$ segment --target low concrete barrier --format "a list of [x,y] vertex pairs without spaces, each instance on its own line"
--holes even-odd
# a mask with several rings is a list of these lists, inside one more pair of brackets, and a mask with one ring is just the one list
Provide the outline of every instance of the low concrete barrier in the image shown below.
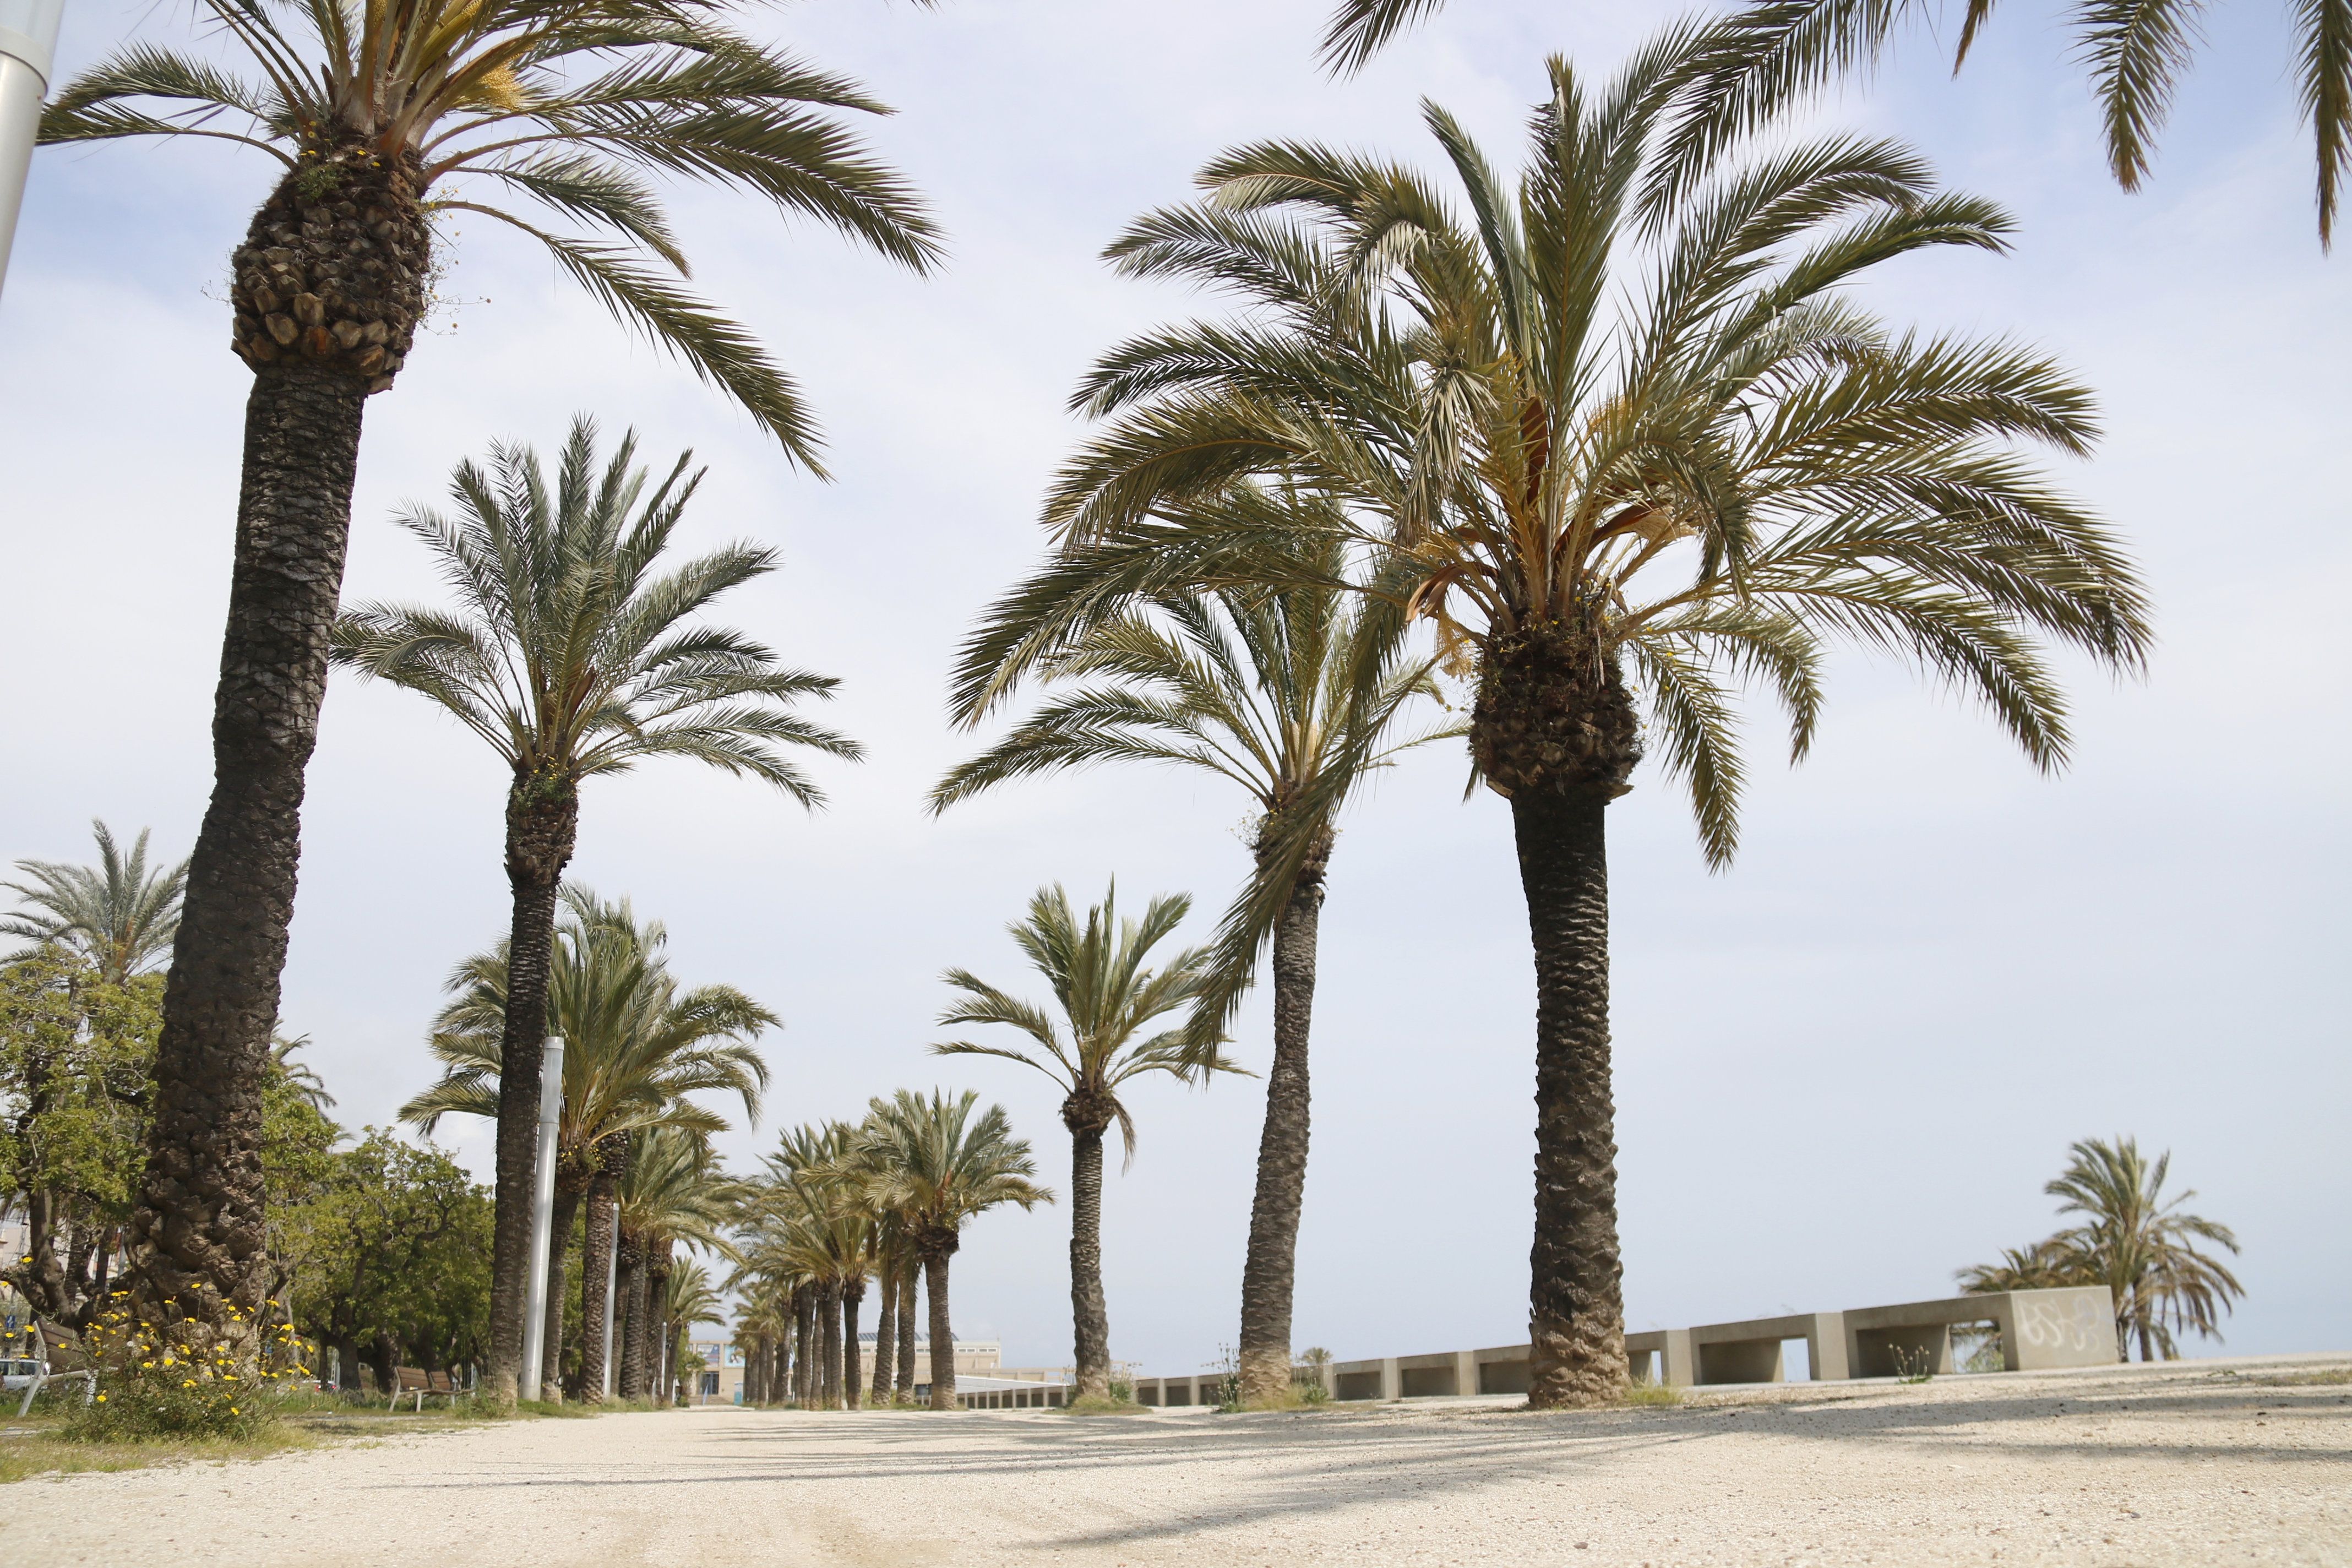
[[[1998,1331],[2005,1372],[2112,1364],[2119,1359],[2110,1295],[2104,1286],[2006,1292],[1830,1312],[1813,1312],[1627,1334],[1626,1346],[1635,1382],[1681,1386],[1786,1382],[1783,1349],[1788,1341],[1805,1341],[1811,1379],[1827,1381],[1953,1372],[1952,1328],[1989,1323]],[[1520,1344],[1453,1352],[1333,1363],[1326,1368],[1327,1390],[1337,1402],[1527,1393],[1529,1385],[1530,1346]],[[1185,1405],[1215,1402],[1216,1374],[1191,1378],[1139,1380],[1137,1396],[1146,1404]],[[1148,1398],[1144,1390],[1164,1387],[1167,1395]]]

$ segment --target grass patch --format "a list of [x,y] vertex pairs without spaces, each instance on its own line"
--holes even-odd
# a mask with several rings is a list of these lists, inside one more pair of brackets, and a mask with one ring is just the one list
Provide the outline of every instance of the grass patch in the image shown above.
[[30,1416],[20,1422],[11,1417],[0,1422],[0,1486],[47,1474],[119,1471],[160,1465],[257,1458],[316,1445],[321,1438],[298,1423],[272,1422],[252,1433],[235,1436],[94,1440],[61,1436],[62,1419]]
[[1643,1383],[1630,1385],[1625,1399],[1626,1405],[1637,1407],[1657,1407],[1676,1406],[1683,1403],[1682,1390],[1670,1384]]
[[1085,1395],[1072,1401],[1064,1408],[1071,1415],[1125,1415],[1140,1413],[1146,1408],[1131,1399],[1120,1399],[1097,1395]]

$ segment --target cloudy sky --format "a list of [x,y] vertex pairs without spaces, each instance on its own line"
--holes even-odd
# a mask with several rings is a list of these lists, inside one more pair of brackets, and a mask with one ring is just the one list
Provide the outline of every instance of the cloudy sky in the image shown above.
[[[2110,436],[2065,478],[2128,538],[2153,585],[2161,642],[2145,682],[2075,671],[2077,761],[2063,777],[2039,776],[1969,707],[1884,664],[1841,659],[1816,755],[1789,773],[1762,740],[1738,864],[1709,876],[1681,807],[1652,776],[1613,812],[1619,1131],[1629,1321],[1640,1328],[1942,1295],[1956,1269],[2053,1226],[2042,1185],[2077,1137],[2136,1133],[2246,1245],[2231,1350],[2342,1349],[2352,1342],[2345,879],[2352,272],[2320,254],[2276,6],[2222,7],[2145,195],[2116,191],[2052,6],[2007,10],[1958,82],[1924,35],[1878,79],[1823,107],[1823,121],[1903,135],[2021,219],[2014,256],[1920,259],[1876,277],[1865,298],[1892,319],[2046,344],[2101,391]],[[685,974],[741,984],[785,1016],[767,1122],[726,1141],[747,1162],[784,1121],[857,1114],[870,1094],[940,1083],[1002,1098],[1058,1184],[1068,1156],[1048,1086],[1009,1063],[927,1058],[948,964],[1032,991],[1001,928],[1039,883],[1194,892],[1201,937],[1243,868],[1244,805],[1209,782],[1128,770],[1033,786],[927,820],[923,790],[974,742],[944,727],[942,671],[977,605],[1036,556],[1040,488],[1082,430],[1062,403],[1094,354],[1197,300],[1108,275],[1099,247],[1229,142],[1295,133],[1434,161],[1415,107],[1424,94],[1454,109],[1507,162],[1550,50],[1604,69],[1674,7],[1585,0],[1470,0],[1347,83],[1312,68],[1322,0],[958,0],[935,13],[875,0],[816,0],[752,18],[899,108],[868,133],[928,193],[953,240],[952,266],[923,281],[750,205],[683,191],[676,203],[702,289],[751,321],[803,380],[825,424],[837,483],[811,481],[688,375],[614,328],[521,244],[468,223],[455,234],[452,305],[367,419],[348,588],[352,597],[435,595],[428,563],[386,518],[497,437],[551,443],[575,410],[710,465],[686,542],[769,541],[787,564],[725,605],[727,617],[845,684],[827,717],[871,748],[865,765],[820,764],[831,806],[814,818],[754,785],[668,763],[591,787],[575,875],[667,921]],[[194,143],[42,152],[0,311],[0,662],[9,691],[0,858],[87,858],[93,815],[184,854],[210,787],[206,723],[226,587],[245,372],[226,349],[225,260],[272,175],[258,154]],[[1297,1338],[1352,1358],[1523,1339],[1531,1160],[1531,975],[1504,806],[1462,797],[1459,755],[1429,753],[1395,771],[1345,825],[1327,911],[1316,1037],[1317,1130],[1300,1259]],[[429,1075],[421,1037],[452,963],[504,931],[500,773],[480,746],[409,694],[340,681],[329,692],[284,1005],[352,1122],[380,1122]],[[1114,1352],[1158,1373],[1194,1370],[1234,1338],[1260,1086],[1139,1086],[1139,1159],[1108,1192],[1106,1250]],[[1068,1356],[1065,1211],[982,1219],[959,1260],[959,1323],[1030,1364]],[[62,61],[81,66],[124,37],[181,32],[179,7],[74,0]],[[1264,1065],[1264,1010],[1244,1019],[1238,1054]],[[458,1154],[486,1171],[487,1136],[457,1129]]]

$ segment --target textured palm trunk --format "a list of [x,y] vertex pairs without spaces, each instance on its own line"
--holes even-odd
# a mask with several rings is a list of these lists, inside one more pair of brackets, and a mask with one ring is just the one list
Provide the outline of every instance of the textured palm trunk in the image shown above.
[[1105,1399],[1110,1391],[1107,1302],[1102,1283],[1101,1235],[1104,1138],[1109,1118],[1097,1097],[1072,1096],[1063,1106],[1063,1117],[1073,1136],[1072,1226],[1070,1247],[1071,1295],[1074,1325],[1076,1397]]
[[896,1265],[886,1265],[877,1271],[877,1301],[876,1354],[868,1398],[869,1405],[879,1406],[891,1404],[896,1343],[898,1292]]
[[233,344],[256,373],[247,408],[236,534],[213,723],[215,788],[192,854],[156,1055],[145,1167],[131,1232],[130,1309],[186,1344],[211,1343],[250,1369],[269,1285],[259,1152],[262,1079],[277,1014],[296,885],[305,772],[313,747],[345,557],[364,397],[388,385],[410,343],[430,256],[413,159],[387,164],[361,149],[320,142],[260,207],[232,261]]
[[1486,657],[1470,731],[1474,755],[1486,776],[1509,797],[1531,935],[1537,987],[1535,1231],[1531,1252],[1529,1405],[1540,1408],[1590,1405],[1621,1399],[1628,1387],[1615,1194],[1605,817],[1640,757],[1638,728],[1616,659],[1586,625],[1553,622],[1501,639]]
[[859,1409],[863,1403],[861,1389],[864,1373],[859,1331],[860,1310],[866,1288],[864,1277],[846,1280],[842,1291],[842,1331],[844,1370],[844,1405],[850,1409]]
[[614,1263],[619,1183],[625,1173],[629,1148],[628,1135],[623,1132],[600,1140],[595,1147],[600,1167],[590,1182],[587,1194],[588,1214],[583,1246],[583,1341],[574,1397],[589,1403],[602,1403],[604,1398],[607,1312],[604,1284]]
[[[520,1368],[523,1316],[527,1303],[530,1225],[537,1150],[541,1070],[547,1028],[547,998],[559,889],[576,841],[577,792],[569,775],[523,773],[514,779],[507,807],[506,865],[512,898],[497,1134],[491,1309],[490,1384],[494,1401],[510,1401]],[[562,1247],[564,1232],[556,1232],[550,1264]]]
[[912,1405],[917,1377],[917,1317],[920,1261],[910,1255],[903,1266],[898,1283],[898,1338],[896,1370],[895,1400],[898,1403]]
[[815,1307],[814,1291],[809,1286],[795,1289],[793,1300],[794,1317],[795,1355],[798,1370],[794,1384],[794,1404],[801,1408],[813,1408],[816,1402],[819,1381],[815,1346]]
[[950,1308],[950,1260],[960,1241],[953,1232],[935,1232],[926,1237],[923,1247],[923,1265],[928,1285],[929,1370],[930,1377],[929,1408],[935,1412],[956,1409],[955,1363]]
[[620,1289],[627,1303],[618,1389],[623,1400],[638,1400],[646,1396],[651,1331],[646,1268],[643,1245],[625,1229],[621,1234],[621,1272]]
[[561,1171],[553,1198],[542,1327],[543,1331],[541,1385],[534,1396],[549,1403],[560,1403],[564,1396],[564,1381],[562,1373],[567,1298],[570,1241],[573,1226],[577,1224],[589,1183],[588,1175],[567,1163]]
[[837,1282],[828,1282],[818,1297],[822,1383],[820,1398],[824,1409],[839,1410],[843,1405],[842,1286]]
[[1297,1235],[1301,1217],[1311,1130],[1309,1037],[1316,981],[1318,930],[1331,838],[1327,830],[1307,855],[1274,933],[1271,964],[1274,1044],[1243,1284],[1238,1363],[1242,1399],[1251,1405],[1281,1403],[1290,1397],[1292,1317]]

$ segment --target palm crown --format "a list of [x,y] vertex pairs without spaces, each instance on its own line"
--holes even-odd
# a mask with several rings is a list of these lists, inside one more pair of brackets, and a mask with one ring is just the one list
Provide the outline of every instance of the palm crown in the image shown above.
[[[1241,589],[1157,595],[1145,606],[1114,609],[1045,665],[1045,677],[1062,689],[984,752],[951,770],[929,796],[934,812],[1008,780],[1108,761],[1155,762],[1209,771],[1246,790],[1259,812],[1258,869],[1224,918],[1206,999],[1221,1022],[1255,965],[1304,864],[1328,851],[1328,837],[1274,831],[1276,818],[1302,818],[1328,826],[1357,789],[1401,752],[1462,731],[1452,722],[1400,733],[1400,720],[1416,699],[1438,696],[1430,658],[1411,654],[1404,620],[1391,606],[1339,586],[1343,553],[1327,542],[1299,567],[1331,578],[1273,593]],[[975,721],[1002,690],[997,675],[1024,668],[1020,648],[1037,626],[1025,589],[1008,595],[970,640],[957,682],[959,717]]]
[[[769,1069],[751,1041],[780,1020],[735,987],[717,984],[683,989],[667,969],[667,931],[658,921],[638,923],[627,901],[607,902],[583,889],[566,888],[567,918],[559,925],[549,984],[550,1027],[565,1040],[563,1103],[557,1142],[568,1162],[579,1162],[603,1139],[661,1126],[706,1136],[730,1125],[721,1115],[685,1097],[710,1091],[734,1095],[755,1121]],[[436,1020],[430,1047],[445,1068],[445,1078],[404,1104],[399,1114],[429,1132],[446,1113],[498,1116],[508,973],[505,944],[461,963],[449,980],[456,995]]]
[[[886,111],[853,83],[756,43],[720,23],[717,0],[203,0],[200,7],[254,68],[251,79],[177,50],[134,43],[65,86],[45,113],[41,136],[50,142],[152,135],[200,135],[252,145],[279,161],[312,200],[387,168],[425,212],[477,212],[528,233],[602,303],[734,397],[797,458],[814,467],[814,430],[793,386],[744,331],[710,312],[662,275],[689,270],[646,176],[705,180],[762,196],[784,212],[812,216],[920,271],[938,259],[937,235],[905,183],[867,158],[829,110]],[[330,258],[274,258],[260,245],[239,254],[239,351],[257,363],[293,350],[306,327],[329,328],[338,284],[362,298],[376,287]],[[388,211],[375,237],[396,265],[417,266],[422,247]],[[408,328],[398,310],[364,370],[397,371]],[[517,195],[589,236],[562,233],[518,215],[498,198]],[[345,351],[369,352],[355,319]],[[303,295],[327,301],[314,310],[295,309]]]
[[[1723,127],[1770,114],[1776,106],[1880,55],[1902,23],[1945,13],[1943,0],[1753,0],[1714,29],[1717,45],[1705,67],[1714,89],[1707,114]],[[2069,26],[2101,111],[2111,172],[2126,190],[2137,190],[2145,177],[2175,89],[2199,43],[2201,0],[2151,0],[2133,5],[2103,0],[2068,0]],[[2347,168],[2352,162],[2352,10],[2338,4],[2298,4],[2294,68],[2300,104],[2315,137],[2318,225],[2323,246],[2328,243]],[[1324,60],[1337,71],[1355,71],[1402,28],[1441,8],[1445,0],[1339,0],[1324,37]],[[1993,9],[1993,0],[1965,0],[1955,46],[1954,71],[1960,69]]]
[[1027,1142],[1013,1134],[1004,1108],[993,1104],[975,1117],[978,1095],[969,1090],[951,1098],[942,1089],[927,1096],[901,1089],[889,1100],[875,1100],[858,1135],[876,1203],[905,1212],[927,1252],[952,1249],[963,1221],[1009,1202],[1026,1209],[1054,1200],[1050,1190],[1034,1184],[1035,1165]]
[[1211,1072],[1243,1070],[1181,1026],[1145,1034],[1152,1022],[1194,1002],[1209,980],[1207,951],[1184,949],[1157,970],[1144,966],[1151,950],[1173,932],[1191,909],[1186,895],[1164,895],[1152,899],[1140,921],[1118,918],[1115,885],[1080,926],[1066,890],[1057,883],[1033,895],[1027,917],[1007,926],[1016,943],[1048,983],[1067,1025],[1067,1037],[1045,1008],[1022,1001],[960,968],[947,971],[945,981],[963,995],[941,1013],[940,1025],[1000,1024],[1020,1029],[1035,1042],[1040,1053],[958,1040],[933,1046],[936,1054],[993,1056],[1023,1063],[1045,1074],[1065,1090],[1064,1118],[1075,1131],[1118,1122],[1129,1160],[1135,1146],[1134,1124],[1118,1091],[1124,1084],[1144,1074],[1163,1071],[1189,1081]]
[[782,743],[856,758],[857,744],[782,710],[793,700],[831,695],[834,679],[779,667],[768,648],[731,629],[688,624],[724,592],[773,570],[774,552],[743,542],[657,574],[654,570],[699,480],[683,455],[658,486],[634,467],[635,437],[625,437],[599,471],[593,423],[575,421],[551,485],[529,448],[496,447],[488,469],[465,462],[452,479],[458,518],[413,508],[400,521],[436,552],[460,603],[456,612],[374,603],[340,616],[332,635],[335,662],[427,695],[500,752],[520,779],[557,774],[566,781],[625,771],[645,756],[678,755],[761,778],[812,806],[823,795],[774,745]]
[[[1330,531],[1377,554],[1380,591],[1437,626],[1444,648],[1482,668],[1481,706],[1528,648],[1612,685],[1620,658],[1633,665],[1665,766],[1688,786],[1710,859],[1732,855],[1739,780],[1733,688],[1760,678],[1787,707],[1796,756],[1813,735],[1823,642],[1840,637],[1908,656],[1983,698],[2032,758],[2050,767],[2067,752],[2062,700],[2029,632],[2035,627],[2117,667],[2137,667],[2147,639],[2139,586],[2105,529],[2009,449],[2019,439],[2081,454],[2095,434],[2089,395],[2047,359],[2009,343],[1892,332],[1843,296],[1867,268],[1930,247],[2002,247],[2008,220],[1989,203],[1934,190],[1926,164],[1897,144],[1840,136],[1743,159],[1738,143],[1693,141],[1675,111],[1706,35],[1680,30],[1654,44],[1598,93],[1557,58],[1515,189],[1442,109],[1426,116],[1462,186],[1466,220],[1412,170],[1305,144],[1255,145],[1217,159],[1202,175],[1210,201],[1146,217],[1113,247],[1128,271],[1219,283],[1255,308],[1252,318],[1162,331],[1113,352],[1087,383],[1082,405],[1113,422],[1064,472],[1048,509],[1067,541],[1053,632],[1034,634],[1023,657],[1046,658],[1114,594],[1176,577],[1294,578],[1266,542],[1295,543],[1302,527],[1290,513],[1210,504],[1258,474],[1293,475],[1332,498]],[[1517,757],[1474,725],[1474,759],[1505,793],[1569,766],[1532,747]]]
[[27,881],[0,884],[21,897],[24,907],[0,920],[0,933],[31,939],[36,945],[10,956],[13,962],[52,945],[69,949],[96,965],[103,978],[118,984],[169,954],[176,933],[188,863],[150,870],[146,862],[150,831],[142,829],[126,855],[102,821],[92,822],[100,864],[95,868],[26,859],[16,864]]

